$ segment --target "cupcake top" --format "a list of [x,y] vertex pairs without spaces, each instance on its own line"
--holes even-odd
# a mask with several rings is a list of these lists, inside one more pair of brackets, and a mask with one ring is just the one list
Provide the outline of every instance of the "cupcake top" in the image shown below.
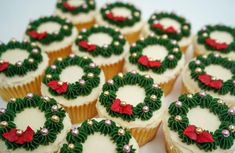
[[63,59],[59,58],[55,61],[54,65],[52,65],[46,69],[41,88],[42,95],[50,96],[56,99],[61,104],[65,106],[79,106],[95,100],[99,96],[102,86],[104,82],[104,75],[101,69],[97,67],[95,63],[91,62],[93,61],[87,57],[81,57],[71,54],[70,56]]
[[149,75],[144,75],[146,76],[141,75],[135,71],[132,71],[125,74],[120,73],[111,80],[107,81],[103,86],[103,91],[101,94],[97,103],[97,110],[100,116],[111,119],[116,122],[122,126],[127,128],[150,127],[154,127],[160,123],[164,110],[165,106],[163,101],[164,99],[163,91],[160,88],[153,80]]
[[95,14],[96,4],[94,0],[58,0],[56,6],[55,14],[56,14],[61,17],[65,17],[72,21],[74,24],[91,22],[95,18]]
[[124,129],[111,120],[99,118],[93,118],[93,119],[85,121],[80,125],[71,129],[71,130],[67,135],[66,140],[67,140],[60,150],[60,153],[94,153],[94,152],[99,153],[138,153],[139,151],[139,147],[136,141],[127,130]]
[[197,51],[201,54],[206,54],[214,52],[220,53],[223,56],[235,59],[235,29],[231,27],[224,25],[207,25],[198,32],[194,39],[194,43]]
[[70,119],[67,116],[67,115],[63,109],[54,99],[47,97],[40,97],[29,93],[25,98],[19,99],[12,98],[8,103],[6,108],[0,108],[0,144],[2,152],[13,153],[23,153],[28,152],[41,153],[39,152],[49,153],[54,152],[58,150],[58,145],[60,145],[71,127]]
[[48,16],[46,17],[42,17],[29,23],[29,24],[26,31],[26,36],[29,40],[38,44],[41,48],[47,52],[52,52],[60,49],[65,48],[72,44],[75,39],[77,35],[77,31],[76,27],[72,25],[72,23],[68,20],[63,19],[57,16]]
[[172,151],[177,150],[177,152],[187,152],[202,153],[206,152],[221,153],[232,153],[235,148],[234,142],[235,136],[235,107],[229,107],[225,104],[220,99],[214,98],[202,90],[201,92],[195,94],[181,95],[178,100],[174,102],[170,105],[164,121],[163,128],[166,139],[172,146],[171,147]]
[[95,25],[94,27],[88,30],[83,29],[77,38],[74,44],[73,43],[72,51],[76,54],[80,56],[87,56],[93,59],[96,64],[100,66],[101,65],[106,65],[113,64],[123,59],[129,49],[129,46],[126,40],[124,39],[122,34],[117,30],[115,30],[106,26],[99,26]]
[[144,28],[144,31],[145,35],[149,35],[149,34],[153,33],[159,36],[166,35],[167,35],[169,39],[175,40],[178,41],[180,47],[181,46],[186,46],[190,44],[191,42],[191,25],[185,18],[178,15],[174,13],[170,12],[158,12],[153,14],[152,14],[150,18]]
[[212,96],[218,97],[233,105],[235,104],[234,102],[235,94],[235,70],[234,72],[235,65],[235,61],[232,61],[226,58],[221,57],[218,53],[216,54],[211,53],[207,57],[206,55],[202,56],[199,56],[191,61],[188,65],[186,65],[184,69],[182,74],[183,80],[183,82],[187,90],[191,93],[199,92],[201,90],[205,90],[209,92]]
[[31,82],[32,81],[37,77],[40,75],[42,75],[44,70],[45,70],[48,65],[48,58],[46,54],[42,52],[40,48],[34,43],[30,43],[27,41],[20,42],[15,40],[16,39],[12,39],[12,40],[5,44],[4,43],[0,44],[0,86],[3,87],[7,87],[11,86],[11,87]]
[[136,42],[136,44],[132,45],[129,52],[129,56],[126,60],[125,67],[123,68],[127,71],[134,70],[136,70],[142,74],[148,74],[154,78],[155,82],[160,83],[164,83],[169,81],[170,80],[175,78],[177,74],[179,74],[181,69],[183,68],[185,61],[184,56],[180,50],[179,46],[177,45],[176,41],[172,41],[168,39],[164,39],[166,37],[158,38],[153,35],[152,36],[145,38],[147,39],[142,39]]
[[138,9],[133,5],[129,3],[117,2],[112,2],[114,3],[109,3],[104,5],[97,14],[96,19],[98,23],[99,24],[104,25],[108,25],[112,27],[113,28],[119,28],[123,34],[129,34],[140,31],[143,25],[143,21],[141,21],[141,11]]

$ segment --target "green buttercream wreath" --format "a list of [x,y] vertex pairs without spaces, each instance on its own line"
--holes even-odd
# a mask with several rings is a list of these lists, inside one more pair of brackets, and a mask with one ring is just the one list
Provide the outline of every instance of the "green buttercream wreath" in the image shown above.
[[124,129],[116,125],[116,123],[110,120],[104,120],[98,121],[94,119],[92,119],[82,123],[79,127],[73,128],[67,135],[66,139],[67,141],[60,150],[60,153],[82,153],[83,151],[83,145],[84,143],[90,135],[95,135],[93,134],[98,133],[105,136],[110,137],[111,141],[115,144],[116,144],[116,152],[119,153],[135,153],[136,151],[133,147],[132,145],[129,145],[131,137],[130,133]]
[[[235,137],[235,108],[229,108],[221,99],[214,98],[203,91],[199,92],[201,93],[182,95],[178,98],[178,101],[173,102],[169,107],[168,112],[170,116],[168,120],[168,125],[171,130],[177,132],[179,137],[183,143],[190,145],[195,144],[201,149],[207,152],[215,150],[219,147],[224,150],[229,149],[233,146],[234,141]],[[196,126],[196,131],[197,133],[199,128],[199,133],[204,131],[211,135],[214,140],[212,142],[208,142],[200,143],[191,139],[191,138],[186,135],[184,131],[190,126],[189,124],[190,122],[187,115],[191,108],[199,107],[203,109],[208,109],[212,113],[218,117],[221,123],[218,129],[214,131],[207,131],[206,129],[202,129]]]
[[[24,98],[20,99],[16,99],[12,98],[7,105],[7,109],[1,108],[0,111],[0,139],[5,142],[5,144],[9,150],[15,150],[19,148],[24,148],[24,149],[29,151],[30,150],[32,151],[36,149],[40,146],[46,146],[50,144],[51,143],[55,142],[57,136],[63,129],[64,128],[63,121],[66,115],[65,116],[65,111],[59,106],[55,100],[48,97],[41,97],[34,95],[30,93]],[[11,138],[6,139],[3,134],[11,133],[11,135],[15,133],[11,131],[16,128],[17,130],[16,134],[21,130],[25,130],[23,129],[17,129],[17,127],[18,126],[14,123],[14,119],[17,115],[19,113],[25,110],[25,109],[29,109],[32,108],[37,108],[42,112],[45,114],[46,122],[45,120],[44,126],[39,129],[36,130],[38,131],[33,131],[32,140],[29,142],[25,142],[21,144],[20,144],[16,142],[11,142],[7,140]]]
[[38,67],[38,65],[42,62],[43,56],[42,58],[41,50],[39,47],[32,43],[32,44],[26,41],[22,42],[16,41],[17,40],[12,40],[5,44],[0,44],[0,59],[2,55],[10,50],[17,50],[17,49],[26,51],[28,54],[28,58],[24,59],[24,61],[19,61],[15,63],[9,63],[9,62],[4,60],[0,60],[0,75],[2,73],[8,77],[13,77],[17,75],[19,76],[23,76],[27,74],[29,72],[35,71]]

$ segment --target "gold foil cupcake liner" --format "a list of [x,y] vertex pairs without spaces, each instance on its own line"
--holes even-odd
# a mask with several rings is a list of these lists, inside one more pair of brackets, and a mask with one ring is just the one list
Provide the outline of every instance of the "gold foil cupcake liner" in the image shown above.
[[47,52],[47,54],[49,58],[49,65],[52,65],[57,58],[62,57],[62,58],[67,57],[70,53],[71,55],[71,46],[73,45],[69,45],[69,46],[62,49],[49,52]]
[[129,43],[130,44],[134,43],[135,42],[140,38],[141,31],[137,31],[137,32],[129,34],[124,35],[124,36]]
[[86,29],[90,29],[96,22],[94,18],[92,21],[84,23],[80,23],[75,25],[78,31],[80,31],[85,28]]
[[41,75],[37,77],[32,81],[26,84],[24,84],[12,87],[0,87],[0,95],[4,101],[9,101],[11,97],[12,98],[21,98],[25,97],[27,93],[32,93],[37,95],[41,95],[41,85],[42,75]]
[[189,46],[190,45],[185,45],[187,46],[180,46],[180,48],[183,54],[184,53],[185,54],[186,53]]
[[165,146],[165,151],[168,153],[180,153],[176,147],[170,143],[166,136],[165,137],[165,133],[164,136],[165,144],[164,142]]
[[63,106],[66,112],[68,113],[71,120],[72,124],[77,124],[82,122],[88,119],[95,117],[97,114],[96,105],[96,101],[98,100],[93,100],[95,101],[90,102],[87,104],[86,104],[79,106]]
[[160,84],[161,89],[164,91],[165,96],[167,96],[172,90],[174,86],[175,80],[176,82],[177,77],[174,78],[170,80],[166,83]]
[[181,92],[181,94],[186,94],[190,93],[187,88],[182,81]]

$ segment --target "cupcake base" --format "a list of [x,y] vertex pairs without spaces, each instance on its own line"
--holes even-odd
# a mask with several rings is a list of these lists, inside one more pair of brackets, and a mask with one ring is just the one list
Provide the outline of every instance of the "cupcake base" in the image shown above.
[[42,75],[41,75],[37,77],[32,81],[26,84],[21,85],[14,87],[0,87],[0,96],[1,96],[3,100],[7,102],[8,101],[12,98],[21,98],[25,97],[27,93],[32,93],[37,95],[41,95],[41,85]]
[[87,104],[86,104],[79,106],[73,106],[67,107],[69,106],[63,106],[66,112],[68,113],[71,120],[72,124],[77,124],[82,122],[88,119],[95,117],[97,115],[96,104],[97,100],[94,100],[94,101]]
[[47,54],[49,58],[49,65],[52,65],[57,58],[62,57],[62,58],[67,57],[70,53],[71,55],[71,45],[67,47],[59,50],[48,52],[47,53]]
[[106,81],[113,78],[114,76],[118,74],[118,73],[123,71],[124,59],[114,64],[101,66],[101,68],[103,71],[104,72]]
[[95,19],[89,22],[77,24],[75,25],[78,31],[80,31],[85,28],[85,29],[89,29],[96,23]]
[[137,32],[125,35],[124,36],[129,43],[131,44],[137,41],[140,37],[141,32],[139,31]]
[[167,137],[166,137],[164,133],[164,137],[165,143],[164,142],[165,146],[165,149],[166,153],[179,153],[181,152],[177,151],[176,147],[169,142]]
[[161,89],[164,91],[165,96],[167,96],[172,90],[174,86],[175,80],[176,82],[177,77],[176,77],[172,79],[166,83],[162,84],[160,84]]

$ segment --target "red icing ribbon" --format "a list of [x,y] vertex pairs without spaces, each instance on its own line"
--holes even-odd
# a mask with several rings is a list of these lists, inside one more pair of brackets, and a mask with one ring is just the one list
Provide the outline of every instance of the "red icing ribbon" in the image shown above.
[[198,143],[209,143],[214,142],[214,140],[212,136],[209,132],[203,131],[203,132],[198,134],[196,131],[196,126],[192,125],[190,125],[184,130],[183,134],[192,140],[193,140]]
[[124,105],[126,106],[121,105],[121,100],[119,99],[115,99],[112,105],[111,106],[111,110],[114,112],[127,115],[129,116],[132,115],[132,105],[128,104]]
[[60,85],[57,81],[53,80],[54,81],[51,81],[47,84],[48,86],[59,94],[61,94],[67,92],[67,90],[68,86],[66,82],[64,82],[61,84]]
[[14,143],[22,145],[23,144],[28,143],[33,141],[33,139],[34,131],[28,126],[26,130],[21,134],[19,134],[21,135],[17,134],[17,129],[13,129],[6,133],[5,133],[2,135],[3,137],[4,138],[10,142],[14,142]]
[[164,32],[167,33],[177,33],[176,29],[172,26],[165,28],[164,28],[162,24],[158,23],[154,24],[151,26],[155,29],[159,29]]
[[216,40],[209,38],[208,37],[205,41],[206,44],[214,49],[218,50],[219,51],[224,50],[228,48],[228,45],[224,42],[225,43],[220,43],[216,42]]
[[212,87],[210,88],[218,89],[222,88],[223,84],[221,80],[212,80],[212,77],[210,75],[206,74],[203,74],[198,76],[198,80],[199,80],[204,84],[207,86]]
[[64,8],[69,11],[73,11],[76,10],[76,7],[72,6],[67,2],[64,2],[63,5]]
[[80,46],[88,51],[88,52],[92,52],[96,50],[96,45],[90,44],[90,45],[86,42],[88,41],[81,41],[79,42],[79,46]]
[[31,31],[27,33],[29,34],[28,35],[32,38],[40,41],[41,40],[45,38],[46,36],[47,38],[47,33],[45,32],[39,33],[36,31]]
[[9,65],[9,63],[8,62],[4,62],[0,64],[0,72],[3,72],[8,69]]
[[107,14],[106,13],[106,17],[110,20],[117,22],[123,22],[128,18],[121,16],[114,16],[112,12],[111,12]]
[[161,66],[161,62],[157,61],[150,61],[147,56],[142,56],[138,59],[138,63],[145,66],[149,68],[159,68]]

